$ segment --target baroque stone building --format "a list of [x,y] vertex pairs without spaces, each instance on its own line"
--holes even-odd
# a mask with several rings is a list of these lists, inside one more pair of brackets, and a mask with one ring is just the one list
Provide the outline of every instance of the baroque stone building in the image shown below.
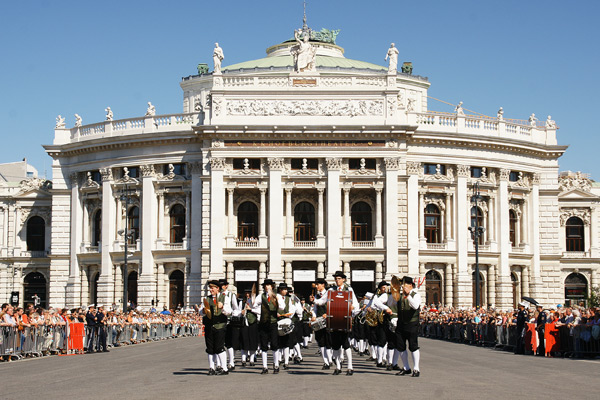
[[[128,239],[127,270],[129,299],[143,306],[199,303],[207,279],[227,278],[239,291],[268,277],[294,285],[299,293],[307,294],[315,277],[331,278],[334,271],[343,270],[358,293],[373,289],[377,281],[407,274],[417,278],[427,301],[465,307],[474,304],[475,243],[468,228],[476,222],[485,229],[478,242],[482,303],[508,309],[523,295],[554,304],[583,298],[599,282],[598,207],[600,188],[584,174],[559,173],[558,159],[568,147],[558,145],[554,121],[518,120],[465,114],[460,103],[453,114],[428,109],[429,79],[412,74],[412,66],[396,72],[397,53],[390,52],[390,68],[346,58],[332,35],[312,35],[310,41],[292,40],[270,47],[265,58],[222,67],[220,56],[217,71],[182,78],[183,114],[157,115],[150,103],[147,116],[116,120],[108,108],[106,121],[66,128],[59,118],[52,144],[44,147],[53,160],[52,183],[26,179],[14,187],[1,187],[0,297],[4,300],[16,289],[27,302],[33,293],[27,277],[37,273],[36,289],[45,304],[72,306],[90,303],[119,304],[123,293],[124,243]],[[36,217],[44,221],[44,243],[29,247],[30,225]],[[472,197],[477,183],[481,196],[475,205]]]

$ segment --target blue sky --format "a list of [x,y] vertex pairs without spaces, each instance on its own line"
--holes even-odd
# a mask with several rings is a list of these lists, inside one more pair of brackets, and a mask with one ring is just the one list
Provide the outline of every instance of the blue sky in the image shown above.
[[[0,148],[0,162],[18,161],[25,157],[44,174],[45,169],[50,174],[51,160],[40,145],[52,143],[56,115],[63,114],[70,128],[74,123],[73,113],[81,115],[85,124],[104,120],[104,109],[110,105],[117,119],[144,115],[147,101],[155,104],[158,114],[182,112],[181,77],[195,74],[197,63],[205,62],[212,66],[211,56],[214,42],[218,40],[225,53],[224,66],[264,56],[266,48],[289,38],[302,23],[302,0],[208,1],[3,1],[0,6],[0,31],[1,51],[0,76],[0,133],[4,143]],[[550,114],[561,128],[558,132],[559,144],[571,146],[559,161],[561,170],[583,171],[600,181],[600,163],[596,162],[600,141],[600,130],[595,117],[600,113],[600,82],[598,78],[600,26],[597,22],[600,6],[598,1],[421,1],[402,1],[312,0],[307,3],[308,25],[314,29],[342,29],[336,42],[345,49],[346,57],[385,65],[384,58],[390,42],[395,42],[400,52],[399,62],[412,61],[415,74],[427,76],[432,84],[428,95],[452,103],[464,102],[464,108],[493,116],[501,105],[507,118],[526,119],[533,111],[541,120]],[[443,104],[430,100],[430,110],[451,111]]]

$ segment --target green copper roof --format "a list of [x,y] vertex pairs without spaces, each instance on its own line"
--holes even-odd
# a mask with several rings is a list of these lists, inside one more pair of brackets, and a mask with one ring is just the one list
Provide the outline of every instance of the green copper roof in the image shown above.
[[[379,71],[387,71],[387,67],[382,66],[366,62],[339,57],[332,57],[330,56],[316,55],[316,67],[329,68],[344,68],[367,69]],[[273,56],[244,62],[223,67],[222,71],[232,71],[242,69],[267,68],[274,67],[293,67],[293,59],[291,55],[287,56]]]

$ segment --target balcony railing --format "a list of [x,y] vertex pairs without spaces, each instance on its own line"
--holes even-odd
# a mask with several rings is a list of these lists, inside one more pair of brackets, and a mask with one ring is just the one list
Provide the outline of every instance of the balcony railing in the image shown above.
[[294,247],[297,248],[313,248],[317,247],[317,242],[315,241],[294,241]]
[[524,253],[525,249],[524,247],[515,247],[513,246],[511,250],[512,253]]
[[259,242],[256,240],[242,241],[236,240],[235,243],[235,247],[238,248],[254,248],[258,247]]
[[184,244],[182,243],[164,243],[162,247],[166,250],[184,250]]
[[375,241],[352,241],[351,243],[353,248],[371,248],[375,247]]
[[447,243],[427,243],[427,250],[446,250],[447,248]]
[[21,251],[20,253],[21,257],[38,258],[43,258],[47,257],[48,253],[47,251]]
[[566,251],[564,252],[563,253],[563,258],[588,258],[589,256],[589,252],[581,251]]

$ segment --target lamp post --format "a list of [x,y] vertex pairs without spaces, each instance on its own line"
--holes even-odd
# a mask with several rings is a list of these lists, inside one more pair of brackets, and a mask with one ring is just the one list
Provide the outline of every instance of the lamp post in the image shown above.
[[125,229],[118,232],[124,239],[124,252],[123,275],[123,298],[122,302],[123,306],[123,312],[126,313],[127,312],[128,296],[128,242],[131,237],[131,233],[129,229],[128,222],[128,206],[131,202],[129,186],[126,184],[122,193],[119,199],[123,202],[125,209]]
[[486,228],[479,226],[478,211],[478,204],[482,199],[479,188],[479,183],[475,182],[473,186],[473,195],[471,198],[472,209],[471,207],[471,226],[468,228],[472,235],[474,241],[475,249],[475,306],[479,307],[481,302],[480,283],[479,260],[479,239]]

